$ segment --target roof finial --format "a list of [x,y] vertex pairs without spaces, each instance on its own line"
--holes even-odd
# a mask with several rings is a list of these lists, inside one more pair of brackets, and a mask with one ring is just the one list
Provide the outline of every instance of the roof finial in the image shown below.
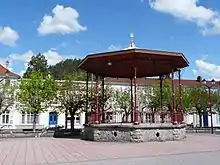
[[137,48],[134,42],[134,34],[132,33],[130,33],[130,43],[128,47],[123,50],[132,49],[133,49]]
[[136,48],[134,41],[134,34],[132,33],[130,34],[130,38],[131,40],[130,41],[129,48]]

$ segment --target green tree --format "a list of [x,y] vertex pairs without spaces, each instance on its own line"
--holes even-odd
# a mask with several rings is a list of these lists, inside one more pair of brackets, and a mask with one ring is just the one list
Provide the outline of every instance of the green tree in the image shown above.
[[[207,88],[207,87],[202,86],[198,86],[193,88],[192,89],[192,96],[194,104],[195,109],[196,107],[196,112],[198,113],[199,117],[199,124],[201,128],[202,126],[202,116],[207,113],[209,113],[210,109],[210,103],[209,92]],[[213,87],[210,92],[211,92],[211,96],[212,106],[213,113],[219,113],[220,102],[219,91]]]
[[57,88],[56,83],[53,78],[49,75],[45,76],[43,76],[43,74],[38,71],[31,72],[28,79],[22,79],[21,81],[18,98],[22,108],[21,111],[24,113],[29,113],[33,114],[33,130],[35,133],[36,127],[36,119],[37,115],[46,111],[48,106],[54,107],[50,105],[52,105],[52,104],[56,95]]
[[152,91],[152,87],[150,86],[138,86],[138,101],[139,105],[138,103],[140,118],[141,122],[143,122],[144,118],[143,114],[145,113],[143,112],[149,109],[149,103],[150,103],[149,99],[149,95],[150,95]]
[[[183,88],[182,89],[182,109],[184,113],[184,114],[188,114],[193,108],[194,106],[195,108],[195,104],[192,92],[194,91],[190,88],[186,87]],[[176,109],[180,109],[180,98],[179,87],[176,92],[176,105],[177,105]]]
[[216,90],[212,90],[212,100],[213,104],[212,102],[213,107],[213,111],[217,113],[220,113],[220,95],[219,91],[220,93],[219,89],[214,89]]
[[[10,111],[10,110],[14,104],[15,102],[16,95],[16,91],[17,87],[15,83],[10,83],[10,81],[6,80],[6,82],[1,82],[0,87],[0,115],[5,112]],[[9,83],[7,83],[8,81]]]
[[[114,100],[113,102],[114,94],[114,89],[109,85],[105,85],[104,88],[104,95],[102,89],[103,88],[99,88],[98,99],[98,105],[101,113],[100,114],[100,118],[103,120],[100,122],[104,123],[106,121],[105,117],[105,113],[108,111],[112,110],[114,106]],[[91,109],[91,112],[95,112],[96,108],[95,103],[95,85],[93,85],[89,91],[89,105]]]
[[132,112],[131,101],[131,90],[128,88],[124,88],[126,89],[118,89],[115,91],[116,107],[120,108],[124,113],[122,119],[122,121],[127,123],[129,118],[129,116]]
[[199,86],[195,87],[194,87],[190,89],[190,93],[192,101],[192,107],[194,107],[199,116],[199,122],[201,128],[202,126],[202,118],[203,114],[207,112],[207,109],[209,105],[208,91],[204,88]]
[[[147,93],[147,95],[149,99],[149,105],[148,105],[151,110],[153,113],[156,112],[161,111],[161,106],[167,106],[166,107],[170,110],[172,106],[172,92],[171,85],[165,82],[164,81],[162,88],[162,90],[161,89],[159,85],[154,85],[150,88],[152,88],[151,92]],[[162,103],[162,105],[161,105],[161,101],[163,102]],[[161,95],[162,96],[162,100],[161,99]],[[162,94],[160,93],[162,92]]]
[[66,122],[65,126],[67,129],[67,115],[70,114],[71,118],[71,131],[73,134],[74,130],[74,125],[75,119],[74,117],[76,113],[77,112],[81,113],[85,104],[86,96],[86,88],[84,83],[80,82],[76,82],[73,76],[65,76],[67,77],[63,80],[59,82],[59,88],[58,92],[57,99],[61,104],[60,108],[60,112],[64,110],[66,115]]
[[160,112],[167,111],[164,108],[168,109],[168,113],[169,112],[171,112],[172,108],[172,89],[170,83],[165,80],[163,80],[162,87],[162,89],[160,85],[156,85],[150,86],[151,90],[147,93],[145,95],[148,99],[148,108],[150,109],[152,117],[152,122],[155,122],[155,113]]
[[43,74],[43,76],[47,76],[48,74],[48,64],[46,59],[44,55],[40,53],[39,54],[32,56],[30,61],[28,63],[28,67],[23,77],[26,78],[28,78],[32,72],[36,72],[37,71]]

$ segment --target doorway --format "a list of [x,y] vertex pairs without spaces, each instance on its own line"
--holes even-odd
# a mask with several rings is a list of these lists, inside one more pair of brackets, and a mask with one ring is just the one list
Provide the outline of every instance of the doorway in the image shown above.
[[58,120],[58,116],[57,112],[50,112],[49,115],[49,125],[57,125]]

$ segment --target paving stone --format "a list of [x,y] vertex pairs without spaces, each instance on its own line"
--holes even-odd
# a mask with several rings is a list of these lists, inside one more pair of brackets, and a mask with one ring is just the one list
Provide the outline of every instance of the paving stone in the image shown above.
[[[21,165],[60,164],[87,164],[94,165],[102,163],[104,165],[114,163],[114,165],[134,163],[132,164],[150,164],[154,165],[156,156],[159,163],[164,161],[171,165],[176,163],[177,159],[181,158],[185,160],[187,157],[191,158],[193,154],[198,159],[191,159],[195,164],[199,164],[195,162],[206,158],[209,156],[210,161],[215,165],[215,163],[220,157],[215,155],[220,155],[220,135],[202,134],[187,134],[187,138],[183,141],[167,141],[162,143],[160,142],[133,143],[105,142],[96,142],[84,141],[79,139],[75,139],[41,138],[15,138],[5,139],[7,138],[0,139],[0,165]],[[206,161],[200,161],[201,165]],[[203,157],[204,153],[207,155]],[[191,165],[190,163],[186,165]]]

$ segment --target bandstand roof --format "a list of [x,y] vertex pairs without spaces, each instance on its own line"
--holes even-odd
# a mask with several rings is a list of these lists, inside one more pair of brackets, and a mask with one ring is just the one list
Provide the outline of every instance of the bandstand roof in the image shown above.
[[131,47],[123,50],[108,52],[93,54],[87,55],[80,64],[79,68],[84,70],[90,73],[92,73],[98,76],[124,78],[129,78],[134,77],[134,73],[133,68],[136,67],[137,71],[137,78],[158,76],[171,73],[172,71],[176,71],[179,69],[189,66],[189,62],[182,53],[176,52],[160,51],[156,50],[142,49],[137,48],[132,46],[133,43],[131,43]]

